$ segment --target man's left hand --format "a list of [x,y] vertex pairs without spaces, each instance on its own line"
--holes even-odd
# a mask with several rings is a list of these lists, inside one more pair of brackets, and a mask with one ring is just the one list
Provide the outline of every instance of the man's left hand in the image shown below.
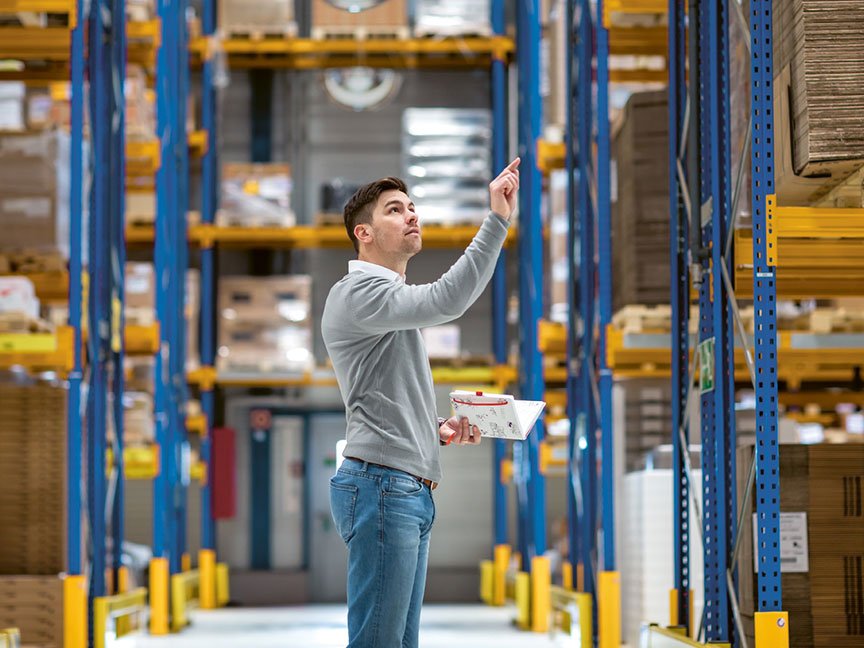
[[468,419],[464,417],[453,416],[444,423],[439,429],[439,437],[445,443],[450,443],[462,445],[478,445],[481,441],[481,435],[478,427],[469,425]]

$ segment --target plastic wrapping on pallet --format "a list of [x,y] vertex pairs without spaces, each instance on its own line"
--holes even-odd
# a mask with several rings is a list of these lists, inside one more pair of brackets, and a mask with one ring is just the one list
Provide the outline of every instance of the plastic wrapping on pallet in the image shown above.
[[221,191],[221,208],[217,216],[217,222],[221,225],[288,227],[295,225],[296,221],[295,214],[291,207],[292,182],[291,168],[288,164],[268,163],[227,163],[223,165]]
[[488,186],[491,170],[491,114],[488,109],[408,108],[403,113],[402,152],[404,175],[422,223],[431,224],[475,224],[481,222],[488,211]]
[[296,35],[296,24],[294,20],[294,0],[256,0],[252,3],[248,0],[221,0],[218,5],[219,11],[219,26],[227,34],[243,34],[253,36],[259,34],[273,34]]
[[491,32],[490,19],[491,13],[490,0],[416,0],[415,11],[415,33],[419,36],[487,35]]

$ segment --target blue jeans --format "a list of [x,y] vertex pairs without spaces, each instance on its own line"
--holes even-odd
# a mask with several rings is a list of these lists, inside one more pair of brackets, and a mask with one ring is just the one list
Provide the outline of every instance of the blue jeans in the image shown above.
[[435,513],[431,490],[412,476],[401,471],[346,458],[330,482],[330,503],[335,526],[348,548],[348,576],[347,581],[349,648],[418,648],[420,613],[425,587],[430,535]]

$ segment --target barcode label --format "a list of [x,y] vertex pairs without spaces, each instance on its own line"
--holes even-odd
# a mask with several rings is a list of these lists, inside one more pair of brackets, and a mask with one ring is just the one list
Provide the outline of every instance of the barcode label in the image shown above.
[[[780,554],[781,573],[805,573],[809,571],[809,557],[807,523],[807,514],[802,512],[780,514]],[[758,526],[757,514],[755,512],[752,517],[753,522],[754,564],[754,572],[758,572],[759,559]]]

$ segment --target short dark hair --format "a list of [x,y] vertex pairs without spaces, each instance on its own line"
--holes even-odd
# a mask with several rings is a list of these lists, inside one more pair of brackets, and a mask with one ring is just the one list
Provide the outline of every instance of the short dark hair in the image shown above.
[[407,186],[404,181],[396,177],[386,177],[367,184],[358,189],[345,205],[344,210],[344,220],[346,231],[356,251],[359,252],[359,243],[354,233],[355,226],[360,223],[371,223],[374,208],[382,193],[387,191],[396,190],[408,193]]

